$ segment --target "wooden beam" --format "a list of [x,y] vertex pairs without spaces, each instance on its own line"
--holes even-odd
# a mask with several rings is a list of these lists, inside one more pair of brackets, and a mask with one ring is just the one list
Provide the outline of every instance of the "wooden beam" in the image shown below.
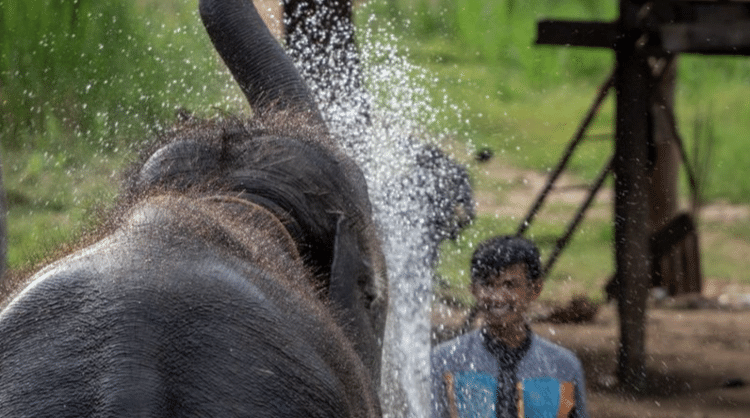
[[660,36],[663,49],[670,53],[694,53],[710,55],[750,55],[750,21],[739,21],[720,23],[666,24],[660,27]]
[[[750,2],[742,1],[695,1],[673,0],[655,3],[648,17],[641,25],[631,28],[650,35],[651,40],[662,40],[658,46],[668,53],[693,53],[713,55],[750,55]],[[602,22],[542,20],[537,23],[537,37],[536,44],[606,48],[614,49],[616,41],[622,37],[617,22]]]
[[543,20],[538,22],[536,44],[541,45],[557,45],[590,47],[613,48],[617,39],[618,33],[616,23],[601,22],[565,21]]
[[750,2],[746,1],[728,0],[662,0],[653,3],[651,7],[652,13],[656,21],[664,23],[684,23],[717,22],[727,22],[747,19],[750,15]]

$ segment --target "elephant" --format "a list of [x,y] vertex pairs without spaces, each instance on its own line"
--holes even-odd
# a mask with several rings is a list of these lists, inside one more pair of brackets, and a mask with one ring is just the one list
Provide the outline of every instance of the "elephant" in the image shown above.
[[210,39],[247,98],[254,115],[251,120],[187,120],[178,124],[143,152],[143,156],[128,172],[123,190],[108,221],[75,250],[38,271],[15,289],[0,311],[0,415],[18,417],[191,416],[314,417],[379,417],[382,413],[377,395],[388,283],[385,262],[363,174],[356,163],[339,150],[302,79],[249,0],[199,0],[200,15]]

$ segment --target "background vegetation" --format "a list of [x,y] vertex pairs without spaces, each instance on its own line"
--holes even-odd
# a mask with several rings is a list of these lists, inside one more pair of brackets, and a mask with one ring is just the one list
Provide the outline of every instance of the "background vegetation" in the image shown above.
[[[545,2],[522,0],[390,0],[370,3],[369,7],[379,19],[388,20],[403,40],[403,48],[418,63],[436,74],[440,80],[433,90],[438,94],[446,93],[465,110],[466,124],[460,128],[458,138],[476,148],[490,147],[507,165],[542,171],[550,170],[557,162],[595,96],[597,90],[613,70],[614,53],[605,50],[534,45],[537,21],[541,19],[567,19],[609,21],[617,18],[617,2],[593,0],[572,0]],[[750,197],[750,182],[744,173],[748,164],[745,138],[750,127],[750,109],[746,99],[750,93],[750,59],[739,57],[680,56],[675,110],[691,163],[702,179],[701,195],[705,204],[720,202],[746,204]],[[586,293],[596,298],[602,297],[602,286],[614,271],[612,247],[613,233],[611,218],[588,217],[550,273],[543,298],[566,299],[574,293]],[[467,265],[474,243],[491,235],[514,233],[521,219],[504,219],[485,214],[455,243],[447,243],[439,272],[461,301],[470,301],[465,289],[468,278]],[[590,182],[604,165],[612,151],[614,105],[611,93],[568,168],[585,183]],[[729,282],[748,281],[742,270],[748,267],[736,246],[701,247],[704,276]],[[553,197],[549,199],[549,217],[539,216],[527,234],[539,243],[545,260],[576,208],[567,203],[556,203]],[[501,182],[477,164],[471,166],[476,189],[494,192],[497,200],[503,202],[516,185]],[[736,220],[729,225],[703,220],[700,229],[725,234],[731,229],[731,243],[735,244],[749,238],[747,220]]]
[[140,143],[174,120],[176,110],[185,109],[201,114],[209,114],[241,104],[230,77],[217,60],[200,24],[192,1],[162,2],[143,0],[139,2],[78,0],[0,0],[0,138],[4,176],[9,208],[9,264],[12,269],[35,263],[53,247],[74,238],[82,224],[88,222],[97,207],[110,202],[118,183],[117,173]]
[[[94,2],[90,0],[0,0],[0,138],[4,175],[9,204],[10,266],[16,270],[36,261],[50,248],[71,238],[116,191],[118,171],[141,142],[172,122],[176,110],[183,109],[205,115],[244,111],[242,97],[212,51],[195,11],[196,1],[181,0],[158,2],[154,0]],[[515,186],[498,182],[467,158],[476,148],[489,147],[507,165],[541,171],[549,170],[556,162],[599,86],[613,69],[611,51],[534,45],[536,21],[542,18],[609,20],[616,19],[616,2],[601,0],[371,0],[356,11],[362,40],[373,40],[395,32],[398,51],[435,76],[425,83],[438,101],[447,96],[459,117],[437,122],[433,129],[456,131],[455,144],[466,145],[464,155],[479,189],[493,193],[500,199]],[[750,201],[750,176],[742,175],[749,163],[745,137],[750,130],[750,60],[745,58],[680,56],[676,103],[680,130],[694,159],[704,168],[704,200],[743,203]],[[577,235],[551,275],[551,291],[564,287],[598,296],[601,284],[612,272],[610,220],[592,220]],[[513,232],[519,220],[483,217],[456,243],[447,244],[441,274],[457,287],[466,281],[465,266],[474,241],[493,234]],[[596,119],[591,134],[571,164],[571,170],[584,181],[594,178],[612,151],[612,100]],[[706,274],[733,281],[748,269],[743,260],[731,260],[707,248]],[[565,223],[542,219],[529,233],[548,251],[552,237],[560,233]],[[724,231],[738,239],[747,239],[750,225],[745,220]],[[571,211],[570,207],[559,205],[552,210]]]

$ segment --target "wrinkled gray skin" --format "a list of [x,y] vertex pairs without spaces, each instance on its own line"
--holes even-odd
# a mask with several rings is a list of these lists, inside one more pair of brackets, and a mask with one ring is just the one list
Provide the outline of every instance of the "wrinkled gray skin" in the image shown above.
[[251,3],[240,0],[200,0],[200,13],[212,41],[242,88],[259,120],[255,122],[189,123],[171,132],[169,141],[146,158],[129,179],[114,226],[96,242],[44,268],[19,289],[0,314],[0,417],[377,417],[381,414],[376,393],[387,293],[382,253],[374,230],[364,179],[357,166],[334,148],[303,82],[261,21]]

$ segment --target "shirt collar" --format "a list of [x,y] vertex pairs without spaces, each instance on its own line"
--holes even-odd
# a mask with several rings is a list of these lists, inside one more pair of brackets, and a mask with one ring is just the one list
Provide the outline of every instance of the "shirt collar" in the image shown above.
[[531,329],[526,325],[526,337],[520,346],[513,348],[508,346],[500,340],[491,336],[485,328],[482,328],[481,334],[483,343],[485,347],[498,361],[501,367],[506,367],[514,365],[523,358],[528,351],[531,345]]

